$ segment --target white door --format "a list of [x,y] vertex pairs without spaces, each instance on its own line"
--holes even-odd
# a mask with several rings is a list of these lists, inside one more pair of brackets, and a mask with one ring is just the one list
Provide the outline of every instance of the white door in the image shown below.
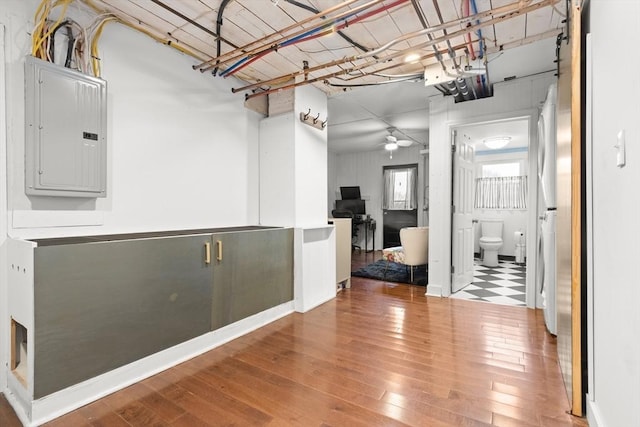
[[453,203],[452,226],[452,293],[456,292],[471,283],[473,278],[473,232],[472,223],[474,192],[474,148],[470,145],[463,142],[455,130],[453,136],[454,141],[453,164]]

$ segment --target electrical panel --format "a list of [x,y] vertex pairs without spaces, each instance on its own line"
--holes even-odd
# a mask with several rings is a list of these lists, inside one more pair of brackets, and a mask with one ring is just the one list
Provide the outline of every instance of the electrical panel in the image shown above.
[[81,197],[89,198],[106,197],[106,171],[107,167],[106,134],[106,81],[29,56],[26,59],[25,77],[26,99],[25,119],[26,123],[25,136],[26,143],[25,152],[26,168],[25,172],[26,194],[36,196]]

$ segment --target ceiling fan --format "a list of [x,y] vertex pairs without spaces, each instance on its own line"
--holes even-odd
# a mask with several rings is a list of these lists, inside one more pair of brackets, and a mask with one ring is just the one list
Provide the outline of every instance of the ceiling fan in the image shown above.
[[390,127],[386,130],[390,133],[386,137],[386,141],[384,144],[384,149],[390,152],[390,158],[392,158],[392,153],[400,147],[404,148],[409,147],[415,143],[415,141],[408,139],[399,139],[392,134],[398,130],[394,127]]

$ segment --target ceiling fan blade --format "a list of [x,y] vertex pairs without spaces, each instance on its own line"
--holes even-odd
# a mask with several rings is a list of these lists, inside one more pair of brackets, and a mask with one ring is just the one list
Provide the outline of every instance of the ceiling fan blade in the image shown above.
[[401,147],[408,147],[414,144],[414,142],[410,140],[396,140],[397,144]]

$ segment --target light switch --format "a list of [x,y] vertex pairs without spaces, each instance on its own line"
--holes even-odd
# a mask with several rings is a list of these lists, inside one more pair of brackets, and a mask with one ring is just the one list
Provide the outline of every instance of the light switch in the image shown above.
[[625,130],[620,130],[617,135],[617,142],[615,146],[614,146],[617,150],[617,167],[624,167],[626,162],[625,145]]

